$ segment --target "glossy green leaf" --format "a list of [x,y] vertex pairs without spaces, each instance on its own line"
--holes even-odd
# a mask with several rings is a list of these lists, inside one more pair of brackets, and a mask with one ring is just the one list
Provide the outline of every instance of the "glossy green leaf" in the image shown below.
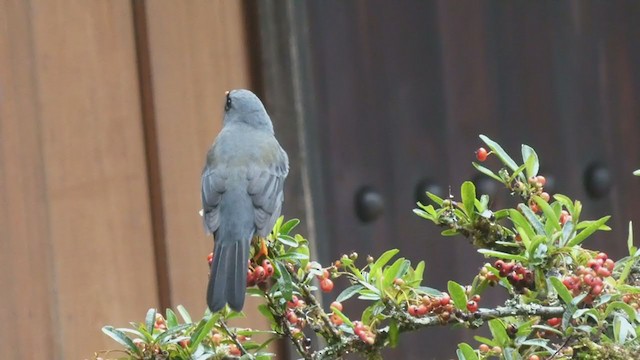
[[465,181],[461,187],[461,196],[464,207],[465,213],[469,216],[470,220],[475,218],[475,205],[474,203],[476,199],[476,192],[475,185],[470,181]]
[[291,236],[284,234],[280,234],[277,238],[278,241],[283,244],[294,248],[298,246],[298,242]]
[[293,287],[292,283],[293,281],[290,273],[281,262],[277,261],[275,262],[277,274],[277,283],[283,296],[286,300],[292,300]]
[[637,318],[636,310],[629,305],[621,301],[615,301],[607,305],[605,312],[605,318],[609,316],[613,311],[618,310],[624,311],[627,315],[628,319],[634,322]]
[[469,345],[465,343],[462,343],[458,344],[458,349],[457,353],[459,360],[479,360],[479,358],[475,350]]
[[567,246],[572,247],[581,244],[585,239],[591,235],[600,228],[600,226],[605,224],[611,216],[606,216],[591,224],[591,225],[580,232],[573,238],[567,243]]
[[178,325],[178,320],[175,313],[172,310],[168,308],[166,310],[166,319],[168,328],[170,328],[174,327]]
[[440,206],[442,205],[443,201],[443,199],[436,195],[430,192],[426,192],[427,196],[435,203]]
[[477,163],[473,162],[472,165],[480,172],[492,178],[497,181],[502,183],[503,181],[499,176],[489,169]]
[[383,253],[373,264],[370,268],[370,269],[373,273],[376,269],[381,269],[400,251],[397,249],[392,249]]
[[187,323],[191,323],[193,322],[191,317],[188,312],[184,307],[183,305],[178,305],[176,308],[178,312],[186,324]]
[[204,318],[200,321],[198,325],[192,334],[191,333],[189,348],[192,353],[193,353],[204,339],[206,337],[208,337],[215,324],[219,318],[218,313],[211,315],[208,319]]
[[343,320],[344,323],[351,327],[355,326],[354,325],[349,318],[342,313],[342,312],[337,309],[333,308],[332,311]]
[[283,224],[280,228],[280,234],[289,234],[293,228],[294,229],[300,222],[300,219],[292,218]]
[[506,331],[504,323],[499,319],[493,319],[488,322],[489,328],[495,340],[499,343],[501,347],[506,347],[510,343],[510,339]]
[[394,264],[387,268],[384,272],[384,286],[387,287],[391,285],[396,278],[402,278],[407,271],[410,266],[410,261],[403,258],[395,260]]
[[425,265],[425,261],[420,261],[415,268],[414,275],[414,281],[417,281],[418,286],[423,280]]
[[574,211],[574,205],[571,199],[568,197],[564,195],[560,194],[555,194],[554,193],[553,198],[560,203],[566,208],[569,213],[573,215]]
[[116,329],[111,326],[106,326],[102,328],[103,333],[115,340],[117,342],[126,347],[128,350],[137,355],[142,356],[142,354],[140,350],[130,338],[126,336],[126,334]]
[[539,196],[535,195],[532,199],[536,202],[542,211],[544,215],[550,223],[555,230],[560,231],[561,229],[561,225],[558,217],[550,205]]
[[182,332],[183,332],[189,328],[192,327],[192,324],[181,324],[183,325],[178,325],[174,327],[170,328],[163,332],[158,335],[154,342],[158,344],[162,344],[169,343],[168,339],[169,340],[171,340],[173,336],[176,336]]
[[145,322],[146,330],[151,334],[152,334],[154,329],[155,321],[157,310],[154,308],[150,308],[147,313],[145,318]]
[[[520,227],[521,229],[525,231],[529,238],[533,237],[536,234],[532,226],[528,220],[520,212],[515,209],[509,209],[508,211],[510,219],[516,227]],[[519,231],[521,234],[522,232],[520,229]]]
[[448,291],[450,296],[453,301],[456,308],[461,309],[465,309],[466,307],[467,299],[464,287],[454,281],[448,281]]
[[555,277],[551,277],[549,280],[559,296],[566,304],[571,304],[573,297],[566,287],[559,278]]
[[527,261],[526,257],[521,255],[515,254],[506,253],[498,251],[486,249],[477,249],[478,253],[488,256],[502,259],[506,259],[520,261],[520,262]]
[[350,298],[356,294],[365,287],[361,286],[363,285],[355,284],[345,289],[340,293],[336,299],[337,300],[335,301],[342,302]]
[[396,320],[392,319],[390,322],[389,326],[389,330],[388,334],[389,338],[389,345],[392,349],[396,347],[398,343],[399,333],[399,328]]
[[544,235],[546,236],[546,232],[543,225],[538,218],[529,207],[523,204],[519,204],[518,207],[521,211],[524,216],[531,225],[537,234]]
[[535,151],[532,147],[523,144],[521,150],[523,162],[526,166],[526,174],[527,178],[529,178],[537,175],[539,170],[539,160],[537,155]]
[[627,240],[628,250],[630,256],[634,256],[637,251],[638,250],[634,247],[633,240],[633,230],[632,221],[629,221],[628,230],[628,236]]
[[500,145],[484,135],[479,136],[487,145],[500,160],[511,169],[515,171],[518,167],[514,160],[508,155]]

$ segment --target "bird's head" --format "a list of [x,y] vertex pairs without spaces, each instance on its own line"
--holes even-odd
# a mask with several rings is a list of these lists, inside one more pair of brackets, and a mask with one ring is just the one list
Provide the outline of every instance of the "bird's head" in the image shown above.
[[226,92],[224,121],[224,125],[235,123],[242,123],[258,129],[263,129],[273,133],[273,126],[264,106],[258,97],[251,91],[243,89],[238,89]]

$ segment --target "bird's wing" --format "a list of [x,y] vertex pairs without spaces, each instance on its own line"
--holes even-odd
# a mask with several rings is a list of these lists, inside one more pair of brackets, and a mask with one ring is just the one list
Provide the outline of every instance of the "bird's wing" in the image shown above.
[[203,221],[206,233],[213,233],[219,228],[219,206],[222,196],[226,190],[226,182],[227,176],[224,170],[225,169],[209,167],[205,169],[202,175],[202,185],[201,194],[203,210]]
[[286,153],[278,146],[275,161],[266,168],[259,169],[255,167],[249,171],[247,177],[249,182],[247,190],[252,200],[255,211],[255,219],[256,233],[263,237],[267,236],[271,231],[277,219],[281,213],[281,209],[284,198],[283,188],[285,179],[288,173],[288,158]]

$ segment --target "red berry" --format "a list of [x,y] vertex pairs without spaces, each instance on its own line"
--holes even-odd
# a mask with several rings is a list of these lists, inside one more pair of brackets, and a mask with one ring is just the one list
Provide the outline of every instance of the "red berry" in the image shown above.
[[540,195],[540,196],[545,202],[549,202],[550,198],[550,195],[546,192],[542,192]]
[[468,311],[473,313],[477,311],[478,309],[478,305],[476,301],[471,300],[469,301],[468,301],[466,306]]
[[399,278],[395,278],[394,280],[394,284],[397,286],[401,286],[405,283],[403,279]]
[[480,352],[485,353],[489,351],[490,349],[488,345],[486,344],[481,344],[478,349]]
[[597,254],[595,258],[598,259],[603,259],[601,260],[606,261],[608,259],[608,255],[606,253],[602,252],[601,252]]
[[572,218],[566,210],[562,210],[559,220],[562,225],[566,224],[569,220],[570,222]]
[[531,211],[535,213],[539,212],[539,207],[536,202],[531,202],[529,208],[530,206]]
[[339,326],[343,324],[343,319],[339,316],[336,314],[331,314],[330,319],[333,324],[337,326]]
[[415,305],[409,305],[407,310],[410,315],[416,317],[418,312],[418,307]]
[[573,277],[569,276],[563,279],[563,283],[567,288],[568,289],[574,289],[576,286],[577,285]]
[[543,176],[540,175],[536,177],[536,183],[540,185],[540,186],[544,186],[546,183],[546,178]]
[[228,350],[230,355],[235,356],[237,357],[242,355],[242,354],[240,350],[235,344],[231,344],[230,346],[229,344],[229,350]]
[[190,344],[190,339],[186,339],[179,342],[179,343],[182,348],[187,348]]
[[441,306],[445,306],[449,304],[450,302],[450,297],[448,293],[443,293],[441,298],[439,299],[439,303]]
[[424,304],[420,304],[417,309],[416,312],[417,315],[419,316],[423,316],[427,313],[428,309],[427,308]]
[[594,296],[598,296],[602,291],[603,290],[603,286],[601,285],[594,285],[591,290],[590,294]]
[[596,259],[591,259],[587,262],[587,266],[597,271],[597,270],[600,266],[600,265]]
[[610,259],[606,259],[603,265],[610,271],[612,272],[613,271],[615,266],[615,262],[614,261]]
[[601,276],[602,277],[608,277],[611,275],[611,271],[605,267],[600,267],[597,271],[597,275]]
[[338,311],[342,311],[343,309],[343,305],[339,302],[335,301],[331,303],[330,308],[333,309],[337,309]]
[[322,275],[320,277],[321,281],[323,279],[325,279],[329,278],[329,274],[330,275],[327,269],[323,269],[322,271]]
[[478,161],[483,162],[487,159],[488,154],[489,154],[485,148],[481,147],[474,152]]
[[531,355],[528,359],[529,360],[540,360],[539,356],[534,354],[535,355]]
[[255,267],[253,271],[255,281],[259,283],[259,282],[263,281],[266,277],[266,273],[265,269],[261,266],[260,267],[259,265]]
[[547,320],[547,324],[550,326],[554,327],[558,326],[561,322],[562,319],[557,317],[553,318],[551,318]]
[[471,300],[475,301],[476,302],[480,302],[481,298],[482,297],[478,294],[476,294],[472,296]]
[[494,263],[494,267],[498,270],[500,271],[501,270],[504,268],[505,262],[502,260],[498,260]]
[[254,273],[250,270],[252,269],[248,269],[247,272],[246,284],[248,287],[253,286],[256,284]]
[[215,345],[219,345],[222,341],[222,335],[218,333],[214,333],[211,338],[212,341]]
[[298,322],[298,318],[294,311],[289,310],[286,316],[288,321],[292,324],[296,324]]
[[320,283],[320,287],[323,292],[331,292],[334,286],[333,281],[327,278],[324,278]]
[[287,302],[287,307],[290,308],[294,308],[298,306],[299,302],[298,296],[294,295],[292,297],[292,300]]

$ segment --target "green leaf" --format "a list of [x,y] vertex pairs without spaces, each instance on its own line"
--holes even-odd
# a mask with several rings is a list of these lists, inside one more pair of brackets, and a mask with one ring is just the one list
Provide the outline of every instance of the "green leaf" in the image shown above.
[[632,221],[629,221],[628,232],[628,237],[627,242],[629,255],[632,256],[636,253],[637,249],[634,247],[633,242],[633,232]]
[[426,192],[427,196],[435,203],[440,206],[442,205],[443,201],[443,199],[436,195],[430,192]]
[[390,322],[389,327],[389,333],[388,331],[389,337],[389,345],[392,349],[396,347],[398,343],[399,333],[399,328],[396,320],[392,319]]
[[188,312],[184,307],[183,305],[178,305],[176,308],[181,316],[185,323],[191,323],[193,322]]
[[293,291],[292,283],[293,281],[291,275],[284,265],[283,266],[281,262],[277,261],[275,262],[277,274],[278,272],[277,282],[282,293],[284,298],[287,300],[291,300]]
[[535,151],[532,147],[523,144],[521,150],[523,162],[526,166],[526,173],[527,179],[537,175],[539,170],[539,160],[537,155]]
[[562,234],[560,245],[562,247],[566,246],[567,243],[572,235],[574,231],[574,223],[571,221],[569,221],[564,224]]
[[465,309],[466,307],[467,299],[464,287],[454,281],[448,281],[448,291],[453,301],[456,308],[461,309]]
[[413,280],[417,282],[417,285],[421,284],[423,280],[424,271],[425,267],[425,261],[420,261],[417,265],[414,272],[414,278]]
[[465,211],[469,218],[473,220],[475,217],[475,207],[474,203],[476,199],[476,192],[475,185],[470,181],[465,181],[461,187],[461,196]]
[[420,286],[416,288],[416,290],[424,294],[430,295],[436,297],[440,297],[443,295],[442,291],[429,287],[424,286]]
[[543,212],[548,221],[550,221],[552,225],[555,230],[560,231],[561,227],[558,216],[556,214],[549,204],[543,199],[536,195],[532,198],[538,205]]
[[289,234],[291,230],[297,226],[300,222],[300,220],[295,218],[292,218],[283,224],[280,228],[280,234]]
[[258,310],[263,316],[269,320],[270,324],[275,324],[276,322],[276,320],[273,314],[265,303],[258,305]]
[[458,349],[457,353],[459,360],[479,360],[479,358],[477,354],[473,348],[469,345],[465,343],[461,343],[459,344],[458,345]]
[[192,326],[192,324],[181,324],[183,325],[178,325],[167,330],[159,334],[157,338],[155,339],[154,343],[160,344],[164,344],[169,342],[170,341],[165,341],[166,339],[171,340],[173,336],[178,334],[179,333],[184,331]]
[[194,331],[191,335],[190,340],[189,350],[193,353],[198,347],[204,338],[208,336],[219,318],[219,314],[216,313],[211,315],[208,320],[202,319]]
[[633,175],[638,176],[640,176],[640,169],[636,170],[633,172]]
[[514,160],[508,155],[500,145],[484,135],[480,135],[480,137],[500,160],[512,170],[516,170],[518,167]]
[[499,346],[498,342],[488,338],[480,336],[474,336],[474,339],[479,342],[482,343],[486,344],[492,347]]
[[618,315],[614,317],[614,338],[617,343],[621,345],[625,344],[629,340],[635,339],[637,336],[636,332],[632,325],[628,321],[628,320],[623,317]]
[[145,322],[146,330],[151,334],[153,333],[155,322],[156,314],[157,312],[155,308],[150,308],[147,313],[145,318]]
[[550,277],[550,281],[552,285],[562,300],[567,304],[571,304],[573,297],[566,287],[559,278],[555,277]]
[[174,327],[178,325],[178,321],[176,315],[171,309],[167,308],[166,311],[166,317],[168,329]]
[[[515,209],[509,209],[508,211],[510,219],[516,227],[520,227],[525,231],[529,238],[530,238],[537,234],[535,233],[533,228],[527,219],[520,212]],[[518,232],[523,233],[519,229]]]
[[557,194],[553,195],[553,198],[560,203],[567,209],[569,213],[573,215],[574,211],[575,211],[573,202],[572,202],[570,198],[564,195],[560,194]]
[[292,237],[288,235],[282,234],[277,237],[277,239],[278,241],[287,246],[295,248],[298,246],[298,242]]
[[395,260],[394,264],[387,268],[384,272],[384,286],[387,287],[391,285],[396,278],[402,278],[410,266],[410,261],[403,258]]
[[495,340],[499,343],[502,348],[506,347],[510,343],[510,339],[506,331],[506,329],[503,323],[500,319],[493,319],[488,322],[489,328]]
[[373,264],[370,269],[372,273],[377,269],[381,269],[400,251],[397,249],[392,249],[383,253]]
[[601,225],[604,225],[608,220],[611,216],[605,216],[590,225],[579,233],[572,239],[567,243],[567,246],[572,247],[581,244],[589,236],[599,229]]
[[522,212],[525,217],[534,229],[535,230],[537,234],[543,235],[547,236],[543,225],[538,218],[529,207],[524,204],[519,204],[518,207]]
[[503,183],[503,180],[491,170],[477,163],[473,162],[472,165],[480,172],[488,176],[501,183]]
[[364,288],[362,285],[356,284],[355,284],[343,290],[336,299],[337,302],[342,302],[350,298]]
[[520,261],[520,262],[527,261],[527,258],[524,256],[515,254],[511,254],[493,250],[485,249],[477,249],[478,253],[488,256],[497,258],[513,260]]
[[611,303],[607,306],[607,307],[605,311],[605,318],[609,316],[612,312],[616,310],[620,310],[624,311],[627,315],[629,320],[634,321],[637,319],[636,310],[634,309],[629,305],[621,301],[616,301]]
[[115,340],[117,342],[126,347],[130,351],[140,356],[143,356],[140,350],[130,338],[126,336],[126,334],[116,329],[111,326],[106,326],[102,328],[103,333]]

